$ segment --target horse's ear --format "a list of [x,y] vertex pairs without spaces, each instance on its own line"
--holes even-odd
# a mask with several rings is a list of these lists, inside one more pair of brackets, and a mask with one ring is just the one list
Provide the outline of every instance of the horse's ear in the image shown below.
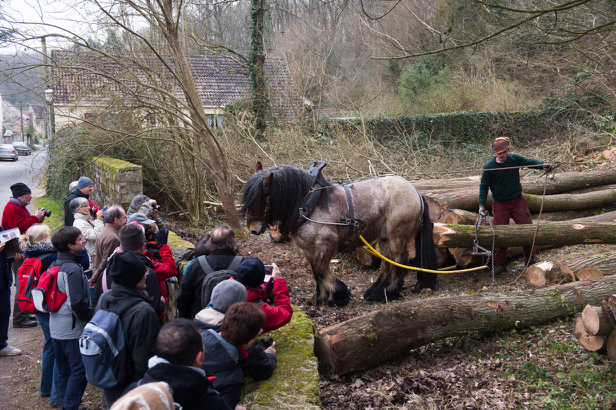
[[255,173],[261,171],[263,169],[262,164],[260,161],[257,161],[256,166]]
[[265,178],[264,178],[262,183],[263,189],[268,189],[271,183],[273,178],[273,174],[271,173]]

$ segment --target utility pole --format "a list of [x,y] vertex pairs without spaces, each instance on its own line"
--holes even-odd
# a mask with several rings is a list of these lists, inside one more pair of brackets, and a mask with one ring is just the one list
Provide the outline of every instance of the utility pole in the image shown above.
[[23,108],[22,101],[20,101],[20,111],[21,129],[21,139],[22,143],[24,139],[24,133],[23,116]]

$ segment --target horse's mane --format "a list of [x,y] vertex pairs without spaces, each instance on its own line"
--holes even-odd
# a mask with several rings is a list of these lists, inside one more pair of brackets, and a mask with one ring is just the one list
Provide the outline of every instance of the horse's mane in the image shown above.
[[[244,188],[242,199],[243,204],[242,212],[252,209],[262,202],[264,197],[262,182],[268,175],[273,174],[268,194],[269,198],[269,211],[265,222],[269,224],[279,223],[280,232],[286,235],[291,231],[299,215],[299,209],[313,185],[314,179],[308,171],[288,165],[282,165],[277,167],[270,167],[257,172],[249,179]],[[324,188],[321,192],[317,206],[321,207],[328,204],[330,197],[330,189]],[[329,187],[333,186],[329,180],[325,179],[325,186]]]

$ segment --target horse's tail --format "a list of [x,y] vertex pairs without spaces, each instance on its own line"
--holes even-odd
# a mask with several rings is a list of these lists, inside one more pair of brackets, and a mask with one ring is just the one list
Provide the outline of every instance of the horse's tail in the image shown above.
[[[423,211],[421,227],[415,239],[417,260],[420,261],[420,268],[432,270],[436,270],[437,266],[437,257],[434,243],[433,230],[433,224],[430,219],[429,206],[425,198],[421,194],[421,199],[423,202]],[[417,282],[415,286],[415,292],[418,292],[425,288],[436,289],[437,274],[419,271],[417,273]]]

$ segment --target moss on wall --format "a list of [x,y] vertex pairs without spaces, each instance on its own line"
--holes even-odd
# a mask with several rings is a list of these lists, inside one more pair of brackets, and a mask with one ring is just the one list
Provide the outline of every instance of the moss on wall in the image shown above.
[[278,360],[276,369],[271,378],[262,382],[247,381],[241,404],[251,409],[299,408],[304,409],[320,409],[318,362],[313,351],[315,329],[313,324],[300,308],[294,307],[294,312],[292,320],[289,324],[266,335],[273,338],[276,343],[276,352]]

